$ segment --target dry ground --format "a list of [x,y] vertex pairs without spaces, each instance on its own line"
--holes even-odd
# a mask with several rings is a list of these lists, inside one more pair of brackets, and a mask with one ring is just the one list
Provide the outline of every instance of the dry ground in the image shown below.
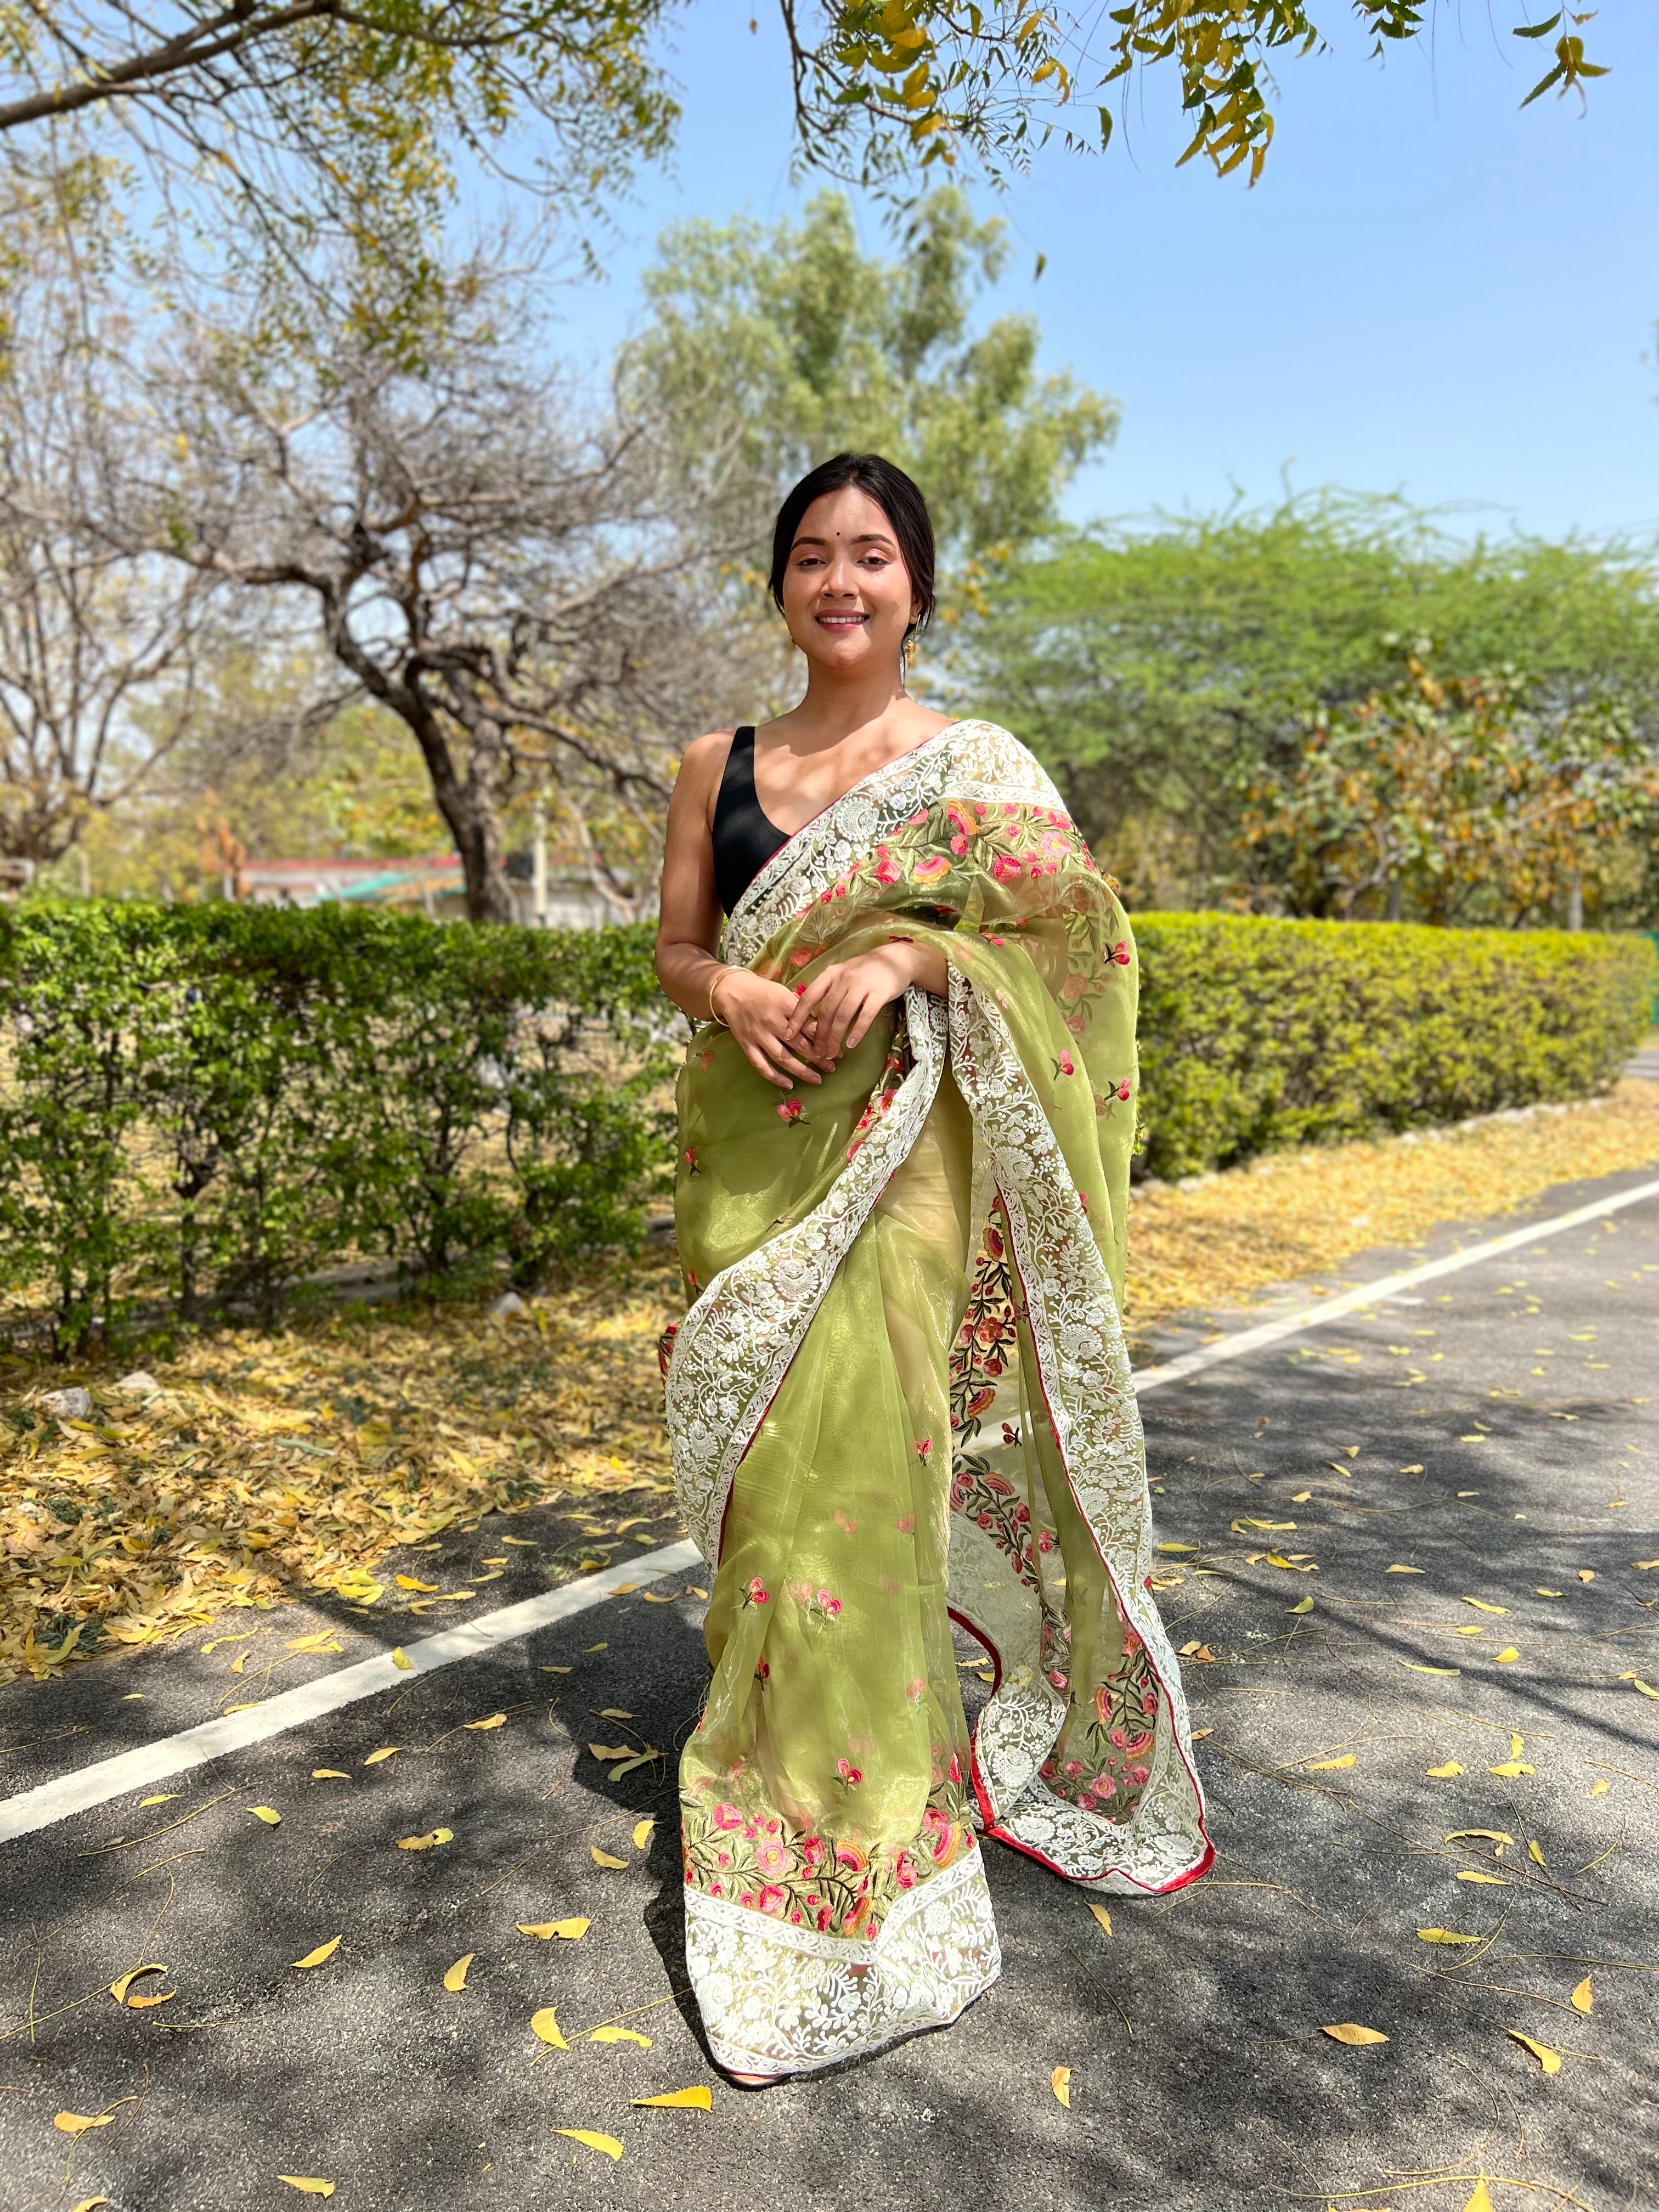
[[[561,1498],[589,1517],[573,1527],[599,1540],[623,1534],[669,1488],[654,1344],[681,1302],[672,1260],[659,1253],[632,1264],[596,1268],[574,1287],[533,1301],[527,1317],[502,1322],[473,1311],[357,1307],[280,1329],[232,1328],[196,1337],[167,1359],[138,1347],[120,1362],[63,1370],[16,1356],[0,1362],[0,1678],[51,1675],[100,1650],[149,1643],[204,1626],[234,1607],[269,1607],[290,1591],[335,1591],[368,1610],[383,1595],[376,1571],[391,1551]],[[1370,1247],[1409,1245],[1449,1220],[1491,1218],[1558,1184],[1659,1163],[1659,1084],[1626,1080],[1610,1100],[1401,1139],[1305,1150],[1181,1187],[1142,1189],[1131,1209],[1128,1321],[1136,1337],[1183,1309],[1237,1305],[1271,1285],[1331,1269]],[[423,1598],[439,1620],[465,1610],[502,1571],[488,1560],[459,1588]],[[94,1418],[60,1422],[40,1410],[40,1395],[76,1382],[92,1390]],[[161,1387],[154,1395],[116,1387],[140,1358]],[[580,1571],[580,1540],[562,1565]]]

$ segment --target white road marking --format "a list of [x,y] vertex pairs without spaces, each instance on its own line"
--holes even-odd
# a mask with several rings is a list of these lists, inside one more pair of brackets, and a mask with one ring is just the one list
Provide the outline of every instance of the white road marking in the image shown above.
[[1659,1181],[1651,1181],[1562,1214],[1360,1286],[1253,1328],[1232,1334],[1164,1364],[1136,1372],[1132,1379],[1137,1397],[1198,1373],[1222,1362],[1231,1360],[1469,1267],[1569,1231],[1646,1200],[1659,1197]]
[[15,1839],[142,1787],[246,1747],[364,1698],[374,1696],[587,1610],[614,1595],[618,1583],[642,1582],[686,1571],[702,1562],[696,1545],[684,1540],[459,1625],[404,1648],[409,1668],[398,1668],[389,1652],[310,1681],[251,1707],[100,1762],[0,1802],[0,1841]]
[[[30,1833],[139,1788],[253,1745],[349,1704],[471,1656],[601,1604],[615,1594],[617,1584],[683,1572],[702,1563],[696,1545],[685,1540],[449,1629],[405,1649],[411,1669],[398,1669],[388,1653],[325,1676],[250,1708],[107,1759],[0,1802],[0,1843]],[[1653,1181],[1359,1287],[1254,1328],[1237,1333],[1133,1377],[1139,1396],[1447,1275],[1659,1196],[1659,1181]]]

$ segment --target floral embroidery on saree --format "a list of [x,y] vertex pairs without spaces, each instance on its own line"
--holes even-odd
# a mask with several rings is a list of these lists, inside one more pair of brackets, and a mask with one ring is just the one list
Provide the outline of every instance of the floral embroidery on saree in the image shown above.
[[[997,1972],[999,1955],[975,1826],[1088,1886],[1144,1894],[1193,1880],[1210,1861],[1176,1662],[1149,1592],[1150,1525],[1141,1432],[1118,1314],[1134,1093],[1134,955],[1121,909],[1038,764],[1006,731],[958,722],[859,786],[780,848],[727,923],[725,957],[788,981],[899,937],[936,945],[951,973],[948,1000],[914,991],[820,1088],[783,1102],[707,1028],[694,1039],[681,1085],[680,1244],[694,1303],[665,1347],[667,1407],[682,1514],[716,1571],[707,1632],[714,1678],[681,1765],[689,1960],[715,2054],[745,2070],[806,2070],[954,2017]],[[968,1736],[949,1620],[968,1626],[994,1659],[994,1687]]]

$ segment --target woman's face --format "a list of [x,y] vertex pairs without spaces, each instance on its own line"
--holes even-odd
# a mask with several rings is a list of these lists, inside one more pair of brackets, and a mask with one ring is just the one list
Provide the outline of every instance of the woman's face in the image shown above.
[[904,633],[919,610],[890,520],[882,507],[861,490],[849,487],[818,497],[802,515],[783,579],[783,613],[793,639],[809,659],[830,671],[850,674],[887,665],[899,670]]

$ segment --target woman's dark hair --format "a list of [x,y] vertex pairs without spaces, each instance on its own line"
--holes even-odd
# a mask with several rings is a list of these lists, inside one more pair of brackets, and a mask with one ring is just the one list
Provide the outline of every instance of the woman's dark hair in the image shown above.
[[842,452],[813,468],[789,491],[780,509],[774,532],[769,588],[776,607],[782,612],[784,577],[797,534],[806,510],[821,496],[850,487],[861,490],[882,509],[891,527],[919,608],[918,618],[907,629],[906,639],[927,626],[934,609],[936,553],[933,526],[923,494],[908,474],[879,454]]

